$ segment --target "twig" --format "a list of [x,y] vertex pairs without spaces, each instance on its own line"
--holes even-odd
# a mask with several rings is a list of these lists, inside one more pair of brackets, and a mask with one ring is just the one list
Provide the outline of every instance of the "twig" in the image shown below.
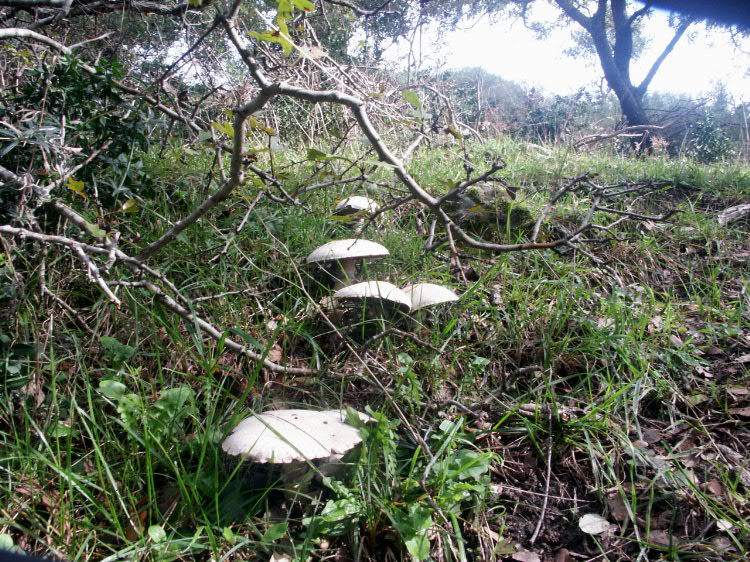
[[553,412],[550,408],[548,426],[548,439],[546,464],[545,485],[543,503],[540,515],[535,529],[530,539],[530,546],[534,544],[541,530],[545,517],[549,499],[549,492],[551,476],[553,439],[553,435],[552,431],[553,427]]
[[225,244],[221,251],[210,259],[208,263],[214,263],[227,253],[229,247],[246,223],[258,202],[265,193],[260,190],[248,207],[244,216],[238,225],[227,239]]

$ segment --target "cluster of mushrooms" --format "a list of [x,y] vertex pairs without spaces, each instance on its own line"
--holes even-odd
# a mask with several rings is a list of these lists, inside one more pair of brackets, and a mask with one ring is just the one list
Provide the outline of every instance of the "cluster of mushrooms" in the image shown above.
[[[288,410],[272,410],[246,418],[238,424],[222,444],[222,449],[229,457],[239,457],[241,461],[251,463],[250,467],[261,465],[279,470],[280,480],[285,484],[287,493],[292,490],[297,492],[316,475],[330,476],[336,473],[343,455],[361,442],[359,431],[345,422],[346,414],[340,410],[319,411],[292,409]],[[458,300],[457,295],[449,289],[432,283],[409,284],[402,289],[386,281],[371,281],[357,282],[357,267],[364,260],[384,257],[391,254],[383,245],[363,239],[343,239],[329,242],[315,249],[306,259],[306,263],[319,265],[333,271],[335,281],[333,299],[367,303],[377,303],[381,309],[389,307],[403,313],[413,312],[425,307]],[[377,210],[377,203],[363,196],[354,196],[343,200],[336,207],[336,214],[359,220]],[[361,422],[367,423],[374,420],[365,414],[354,412]]]
[[[369,281],[357,282],[357,265],[367,259],[375,259],[390,255],[388,249],[377,243],[359,238],[330,241],[315,249],[305,260],[307,264],[316,264],[322,267],[338,267],[334,274],[335,280],[333,299],[344,299],[351,301],[377,302],[382,307],[388,306],[406,313],[415,311],[425,307],[458,300],[457,296],[451,289],[432,283],[410,284],[401,289],[391,283],[383,281]],[[378,207],[376,202],[362,196],[353,196],[338,202],[335,213],[344,216],[359,215],[376,211]]]

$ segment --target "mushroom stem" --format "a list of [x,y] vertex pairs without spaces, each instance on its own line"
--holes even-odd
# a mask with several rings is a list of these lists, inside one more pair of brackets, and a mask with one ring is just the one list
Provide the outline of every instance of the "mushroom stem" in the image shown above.
[[334,290],[340,289],[356,280],[356,258],[345,258],[340,260],[340,265],[343,273],[343,277],[338,279],[337,280],[334,286]]

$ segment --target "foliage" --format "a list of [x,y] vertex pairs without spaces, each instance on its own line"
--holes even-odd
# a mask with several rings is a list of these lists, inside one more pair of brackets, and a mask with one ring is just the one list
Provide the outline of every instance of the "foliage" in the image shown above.
[[732,158],[736,153],[733,143],[725,132],[720,123],[718,123],[712,115],[707,113],[688,128],[688,153],[698,161],[706,163],[715,162]]

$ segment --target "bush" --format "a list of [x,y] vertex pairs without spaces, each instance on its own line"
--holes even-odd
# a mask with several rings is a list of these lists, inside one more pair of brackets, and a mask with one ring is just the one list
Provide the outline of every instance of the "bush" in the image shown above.
[[687,151],[688,155],[701,162],[710,163],[734,157],[736,153],[734,145],[721,126],[710,114],[706,114],[690,127],[688,133],[688,147]]

